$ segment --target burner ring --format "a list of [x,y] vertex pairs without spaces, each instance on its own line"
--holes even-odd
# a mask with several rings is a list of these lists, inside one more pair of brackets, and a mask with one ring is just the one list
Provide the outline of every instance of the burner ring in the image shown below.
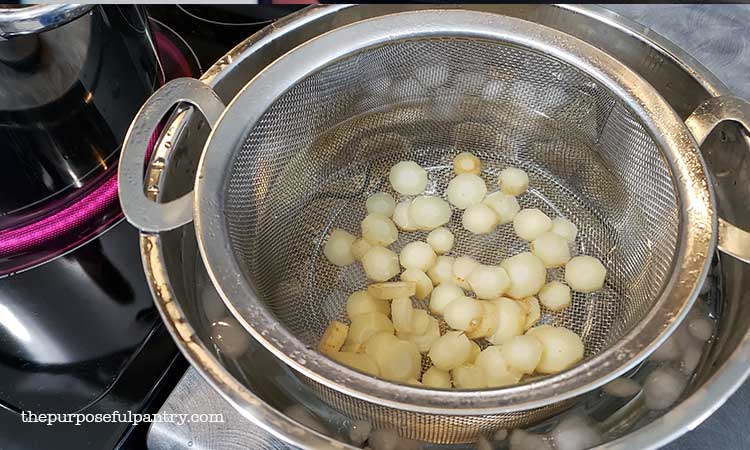
[[[66,253],[86,243],[119,222],[123,217],[120,209],[117,186],[117,168],[112,166],[96,185],[64,206],[47,212],[31,223],[0,231],[0,277],[2,277],[37,266]],[[167,73],[167,79],[185,76],[197,76],[186,56],[172,38],[159,30],[152,34],[162,66],[167,60],[175,73]],[[159,126],[155,131],[149,143],[149,150],[154,148],[163,128]],[[179,38],[195,59],[197,70],[201,70],[192,50],[174,31],[157,23]]]

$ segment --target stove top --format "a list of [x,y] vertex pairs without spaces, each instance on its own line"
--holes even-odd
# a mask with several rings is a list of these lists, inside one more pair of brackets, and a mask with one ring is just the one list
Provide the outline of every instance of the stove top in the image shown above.
[[[60,448],[65,449],[144,449],[148,425],[121,422],[72,424],[59,422],[53,425],[24,422],[41,413],[107,414],[116,411],[145,413],[157,411],[187,368],[156,312],[141,266],[137,230],[123,221],[117,208],[111,212],[110,228],[97,238],[45,264],[0,280],[0,341],[3,345],[0,355],[0,449]],[[216,60],[248,35],[298,7],[270,6],[234,11],[232,7],[180,6],[156,6],[147,10],[152,36],[166,80],[183,75],[197,77]],[[101,183],[94,201],[117,204],[116,178],[112,169],[109,182]],[[0,234],[0,247],[29,238],[28,230],[13,229],[14,234]],[[52,228],[61,226],[58,211],[45,224]],[[72,206],[81,212],[82,201]],[[44,232],[36,221],[35,232]]]

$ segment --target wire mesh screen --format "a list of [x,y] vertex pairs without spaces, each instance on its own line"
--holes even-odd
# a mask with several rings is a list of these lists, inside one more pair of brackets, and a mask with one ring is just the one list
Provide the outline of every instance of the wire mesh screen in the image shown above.
[[[543,310],[542,322],[566,326],[582,336],[588,357],[608,347],[641,319],[661,292],[672,266],[679,228],[679,207],[671,172],[654,141],[637,120],[611,93],[578,69],[542,54],[496,42],[455,37],[445,37],[395,42],[340,59],[288,89],[250,130],[243,146],[238,150],[226,194],[225,213],[231,244],[247,278],[280,322],[309,346],[314,346],[331,319],[343,319],[347,295],[366,286],[365,273],[358,263],[341,269],[326,262],[321,250],[332,226],[360,235],[366,197],[379,191],[393,192],[388,182],[389,167],[402,160],[415,160],[429,172],[428,194],[445,197],[445,188],[453,176],[451,162],[458,152],[471,151],[483,161],[483,176],[490,191],[497,190],[497,174],[508,165],[523,168],[530,176],[530,190],[519,199],[522,208],[539,208],[551,217],[565,216],[576,224],[580,233],[572,253],[597,256],[609,270],[605,289],[591,294],[574,294],[573,305],[560,313]],[[491,235],[475,236],[463,229],[457,212],[447,226],[457,237],[451,255],[469,255],[486,264],[499,264],[502,259],[528,249],[528,244],[515,237],[511,224],[499,226]],[[398,251],[408,242],[426,237],[418,232],[402,233],[392,249]],[[548,279],[563,279],[562,269],[550,272]]]

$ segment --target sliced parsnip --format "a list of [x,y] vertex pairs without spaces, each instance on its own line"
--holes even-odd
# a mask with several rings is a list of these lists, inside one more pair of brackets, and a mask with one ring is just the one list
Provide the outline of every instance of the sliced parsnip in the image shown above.
[[418,230],[427,231],[433,230],[449,222],[452,214],[452,211],[448,202],[439,197],[422,195],[415,198],[412,202],[409,208],[409,222],[414,225]]
[[383,215],[387,217],[392,217],[396,204],[395,200],[390,194],[383,192],[379,192],[370,196],[366,201],[366,208],[368,213],[374,213]]
[[487,383],[488,387],[502,387],[516,384],[521,378],[522,374],[510,368],[502,355],[502,349],[498,346],[490,346],[483,350],[476,359],[475,365],[482,368],[487,378]]
[[507,272],[502,267],[480,264],[472,271],[467,280],[471,288],[479,299],[489,300],[497,298],[501,296],[510,288],[511,282]]
[[500,225],[512,222],[513,220],[520,210],[520,207],[515,197],[501,192],[494,192],[486,197],[483,203],[490,207],[496,214],[498,222]]
[[393,334],[395,330],[391,321],[385,314],[378,312],[360,314],[351,319],[351,324],[349,328],[349,334],[346,343],[347,351],[360,352],[365,342],[372,336],[377,333],[382,332]]
[[487,190],[486,185],[483,179],[477,175],[469,173],[464,173],[457,176],[450,181],[446,190],[446,194],[449,202],[459,209],[465,209],[470,206],[480,203],[485,197]]
[[502,354],[509,367],[519,372],[526,374],[532,374],[541,360],[543,349],[542,343],[532,334],[513,337],[502,346]]
[[346,341],[349,330],[349,326],[339,321],[334,320],[328,325],[321,338],[318,348],[320,352],[327,355],[331,355],[338,352]]
[[530,209],[523,209],[517,213],[513,220],[514,231],[518,237],[526,241],[532,241],[545,232],[551,230],[552,226],[552,222],[550,218],[539,209],[534,208]]
[[462,227],[473,234],[485,235],[493,232],[498,224],[498,217],[491,207],[483,203],[478,203],[480,204],[471,205],[466,208],[462,215]]
[[467,256],[462,256],[455,259],[453,266],[453,280],[455,284],[466,290],[470,290],[471,288],[468,282],[468,279],[471,274],[480,264],[474,258]]
[[409,269],[414,268],[426,272],[436,263],[437,256],[431,246],[425,242],[417,241],[413,241],[405,246],[401,251],[399,258],[400,263],[404,268]]
[[531,252],[542,260],[546,268],[552,268],[561,267],[570,260],[570,256],[569,243],[565,238],[550,231],[543,233],[531,242],[530,246]]
[[583,358],[584,352],[584,346],[580,337],[572,331],[563,327],[542,326],[531,329],[526,333],[536,338],[542,343],[543,349],[541,358],[536,368],[536,371],[543,374],[551,374],[558,373],[571,367]]
[[498,185],[504,193],[515,196],[518,196],[526,192],[529,184],[529,178],[524,170],[512,167],[507,168],[502,170],[498,178]]
[[370,296],[377,299],[384,299],[388,300],[400,297],[408,297],[413,296],[416,292],[416,283],[413,281],[403,281],[391,282],[384,282],[372,284],[369,286],[367,291]]
[[418,269],[406,269],[400,276],[401,280],[415,283],[415,295],[418,300],[425,300],[431,293],[433,289],[433,284],[431,279],[422,271]]
[[428,325],[425,333],[420,335],[417,334],[397,332],[397,336],[401,339],[413,342],[421,353],[428,353],[434,343],[440,336],[440,328],[438,320],[431,316],[428,316]]
[[369,242],[363,238],[359,238],[354,241],[351,246],[351,250],[352,254],[356,260],[361,261],[362,258],[366,253],[372,246]]
[[330,355],[334,360],[342,364],[365,373],[375,376],[380,376],[379,368],[373,358],[363,353],[346,352],[342,351]]
[[456,331],[449,331],[438,339],[433,345],[428,354],[433,363],[437,368],[445,371],[449,371],[461,365],[467,361],[471,354],[471,342],[463,333]]
[[454,299],[446,306],[443,313],[444,318],[449,327],[455,330],[470,332],[476,329],[480,325],[482,318],[483,310],[482,305],[479,301],[470,297],[465,296]]
[[381,353],[390,346],[391,346],[398,340],[392,333],[384,332],[377,332],[371,336],[363,345],[364,352],[368,355],[374,358],[376,353]]
[[572,296],[570,287],[558,281],[551,281],[543,286],[538,295],[542,305],[553,311],[561,311],[569,306],[572,302]]
[[421,356],[417,348],[413,343],[401,340],[394,336],[386,333],[379,333],[371,338],[367,343],[365,348],[366,354],[372,357],[378,366],[381,377],[393,381],[405,382],[410,379],[418,377],[421,370]]
[[394,328],[399,332],[406,333],[412,333],[414,310],[411,299],[408,297],[395,298],[391,303],[391,314],[393,321]]
[[567,219],[562,217],[559,217],[552,220],[552,226],[551,231],[556,234],[563,237],[570,243],[574,242],[578,231],[576,225]]
[[397,254],[389,249],[379,246],[372,246],[362,257],[361,262],[367,276],[371,280],[381,282],[387,281],[399,273],[400,269],[399,262],[399,258]]
[[388,217],[380,214],[373,213],[366,216],[361,223],[362,238],[372,245],[376,245],[386,247],[394,242],[398,239],[398,230],[392,220]]
[[420,309],[414,309],[412,315],[411,333],[417,335],[422,335],[427,332],[430,322],[431,317],[427,311]]
[[453,159],[453,166],[455,174],[458,175],[466,173],[478,175],[481,173],[481,163],[480,159],[471,153],[467,152],[461,152]]
[[403,195],[418,195],[424,191],[428,183],[428,175],[426,171],[414,161],[402,161],[392,167],[389,176],[389,180],[394,190]]
[[422,382],[424,386],[434,388],[445,389],[449,389],[452,387],[451,378],[450,372],[441,370],[434,366],[432,366],[423,374],[422,378]]
[[540,304],[536,297],[531,296],[518,301],[519,304],[523,309],[526,315],[525,329],[529,329],[537,323],[541,317],[541,313]]
[[529,296],[533,296],[537,294],[544,284],[546,280],[547,272],[542,261],[536,256],[529,252],[523,252],[502,261],[500,265],[506,272],[510,279],[511,284],[506,293],[507,296],[516,299],[522,299]]
[[603,287],[607,272],[605,266],[596,258],[591,256],[584,255],[571,258],[565,266],[565,279],[567,284],[576,292],[591,293],[599,290]]
[[396,205],[392,218],[393,221],[397,226],[400,230],[409,232],[417,230],[417,226],[410,221],[409,212],[410,206],[412,202],[409,198],[405,200],[403,200]]
[[431,295],[429,307],[431,312],[438,315],[443,315],[445,309],[449,303],[456,299],[464,296],[464,291],[458,286],[449,282],[445,282],[434,288]]
[[454,386],[459,389],[482,389],[488,386],[487,376],[484,369],[473,364],[465,364],[452,370],[451,374]]
[[455,237],[451,231],[444,227],[438,227],[430,232],[427,237],[427,242],[438,255],[450,252],[454,245]]
[[354,255],[352,253],[352,245],[356,238],[345,230],[337,229],[332,230],[332,231],[323,249],[324,256],[333,264],[340,267],[348,265],[355,261]]
[[386,315],[390,314],[390,305],[388,301],[374,298],[366,290],[362,290],[353,293],[348,297],[347,302],[346,309],[348,317],[352,319],[358,315],[361,314],[373,312],[379,312]]
[[495,345],[500,345],[506,342],[515,336],[522,335],[525,329],[526,316],[521,306],[514,300],[507,298],[502,298],[490,301],[498,308],[498,325],[495,333],[487,339]]
[[470,332],[467,332],[467,336],[471,339],[477,339],[494,335],[497,330],[499,322],[499,313],[496,304],[488,301],[480,301],[483,309],[482,317],[479,326]]
[[427,274],[430,278],[434,286],[437,286],[443,283],[453,283],[453,266],[455,259],[454,257],[446,256],[438,256],[435,263],[427,272]]

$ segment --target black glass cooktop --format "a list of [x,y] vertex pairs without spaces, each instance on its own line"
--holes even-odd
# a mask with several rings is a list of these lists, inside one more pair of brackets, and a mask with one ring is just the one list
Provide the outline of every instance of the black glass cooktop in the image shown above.
[[[154,307],[141,267],[137,230],[123,221],[98,238],[74,251],[34,269],[0,280],[0,450],[21,449],[144,449],[147,424],[134,425],[127,423],[42,424],[23,422],[23,412],[38,414],[50,412],[93,414],[131,411],[143,413],[156,412],[187,367],[162,324]],[[186,70],[197,76],[243,39],[275,20],[300,7],[284,5],[232,6],[170,5],[150,6],[146,9],[156,43],[159,50],[165,71],[183,76]]]

